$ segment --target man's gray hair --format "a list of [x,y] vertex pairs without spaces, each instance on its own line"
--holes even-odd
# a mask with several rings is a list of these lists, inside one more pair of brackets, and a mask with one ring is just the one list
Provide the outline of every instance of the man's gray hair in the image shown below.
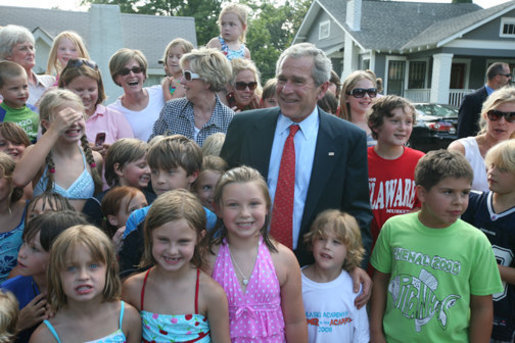
[[310,43],[300,43],[294,45],[283,51],[278,60],[276,66],[276,78],[278,75],[282,64],[287,57],[298,58],[309,56],[313,57],[314,65],[312,72],[312,76],[316,86],[319,86],[325,82],[329,81],[331,75],[332,65],[331,61],[321,49],[319,49],[314,45]]
[[495,62],[488,67],[487,72],[487,79],[490,80],[491,80],[496,76],[500,74],[504,74],[504,70],[506,67],[509,68],[509,66],[507,63],[503,62]]
[[22,43],[29,42],[33,45],[35,45],[35,41],[33,36],[31,32],[26,28],[21,26],[15,25],[8,25],[0,29],[0,60],[5,60],[6,58],[11,56],[14,45]]

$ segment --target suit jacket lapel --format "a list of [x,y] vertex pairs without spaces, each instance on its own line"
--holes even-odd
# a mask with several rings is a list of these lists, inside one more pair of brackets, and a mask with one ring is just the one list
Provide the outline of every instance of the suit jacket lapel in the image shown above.
[[341,148],[334,141],[334,133],[328,122],[325,118],[328,114],[319,109],[319,117],[320,119],[314,158],[312,172],[308,191],[306,199],[304,212],[302,221],[301,228],[305,226],[305,220],[311,216],[316,207],[325,188],[325,184],[329,181],[330,176],[333,172],[335,164],[334,162],[341,150]]
[[275,110],[265,113],[254,122],[254,131],[251,137],[251,142],[249,158],[254,162],[250,163],[262,174],[266,182],[267,180],[271,153],[277,121],[279,114],[279,110],[275,108]]

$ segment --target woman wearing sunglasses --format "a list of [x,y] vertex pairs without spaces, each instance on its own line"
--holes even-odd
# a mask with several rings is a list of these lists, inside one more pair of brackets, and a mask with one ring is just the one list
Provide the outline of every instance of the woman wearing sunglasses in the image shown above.
[[506,140],[515,138],[515,87],[504,87],[492,93],[483,104],[479,125],[480,129],[479,135],[464,138],[454,141],[449,145],[448,150],[455,150],[461,152],[470,163],[474,171],[474,179],[472,185],[472,190],[484,191],[488,191],[488,185],[484,158],[489,149],[501,142]]
[[369,110],[370,110],[377,95],[376,80],[369,73],[359,70],[350,74],[343,82],[340,97],[340,105],[338,113],[338,116],[353,123],[367,133],[367,146],[373,146],[377,143],[372,137],[370,128],[368,127],[367,114]]
[[185,98],[174,99],[167,102],[154,126],[151,138],[157,135],[181,134],[195,141],[201,146],[209,135],[219,132],[225,133],[234,115],[234,111],[222,103],[217,93],[225,89],[225,85],[231,80],[231,65],[229,61],[219,50],[213,49],[200,48],[182,56],[180,63],[183,73],[181,81],[185,91]]
[[123,114],[116,110],[103,106],[102,104],[106,97],[100,71],[95,62],[82,58],[77,59],[70,59],[67,63],[66,67],[62,70],[59,82],[59,87],[70,90],[79,96],[84,104],[86,117],[86,136],[93,150],[96,150],[104,156],[109,146],[121,138],[130,138],[134,137],[133,131],[129,123]]
[[147,60],[141,51],[132,49],[122,48],[113,54],[110,59],[109,64],[110,73],[114,83],[123,88],[124,94],[107,107],[116,110],[124,114],[131,126],[135,137],[144,141],[148,140],[152,132],[153,125],[159,116],[159,114],[165,103],[161,85],[157,85],[150,87],[142,87],[147,77],[146,71],[148,66]]
[[237,112],[259,108],[259,103],[262,90],[260,83],[258,70],[254,63],[250,60],[241,58],[231,59],[232,71],[232,78],[227,97],[227,101],[230,108]]

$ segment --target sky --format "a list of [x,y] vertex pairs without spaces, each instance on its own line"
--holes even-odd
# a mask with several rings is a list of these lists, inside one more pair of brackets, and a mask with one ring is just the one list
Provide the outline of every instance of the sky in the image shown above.
[[[44,8],[57,8],[65,10],[74,10],[81,11],[87,10],[87,7],[81,7],[80,4],[81,0],[0,0],[0,5],[11,6],[35,7]],[[474,3],[484,8],[491,7],[503,3],[510,1],[508,0],[473,0]],[[420,2],[431,2],[450,3],[452,0],[417,0]],[[396,0],[399,1],[417,1],[415,0]]]

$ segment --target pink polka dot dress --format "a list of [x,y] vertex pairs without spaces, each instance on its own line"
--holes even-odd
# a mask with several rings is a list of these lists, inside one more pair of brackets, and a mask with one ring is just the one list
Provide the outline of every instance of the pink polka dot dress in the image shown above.
[[232,263],[229,247],[225,239],[220,247],[214,267],[212,276],[224,289],[227,295],[229,306],[230,332],[232,343],[250,342],[257,343],[265,342],[269,343],[286,342],[284,332],[284,320],[281,307],[280,286],[268,248],[261,237],[259,242],[256,262],[248,283],[245,294],[243,293]]

